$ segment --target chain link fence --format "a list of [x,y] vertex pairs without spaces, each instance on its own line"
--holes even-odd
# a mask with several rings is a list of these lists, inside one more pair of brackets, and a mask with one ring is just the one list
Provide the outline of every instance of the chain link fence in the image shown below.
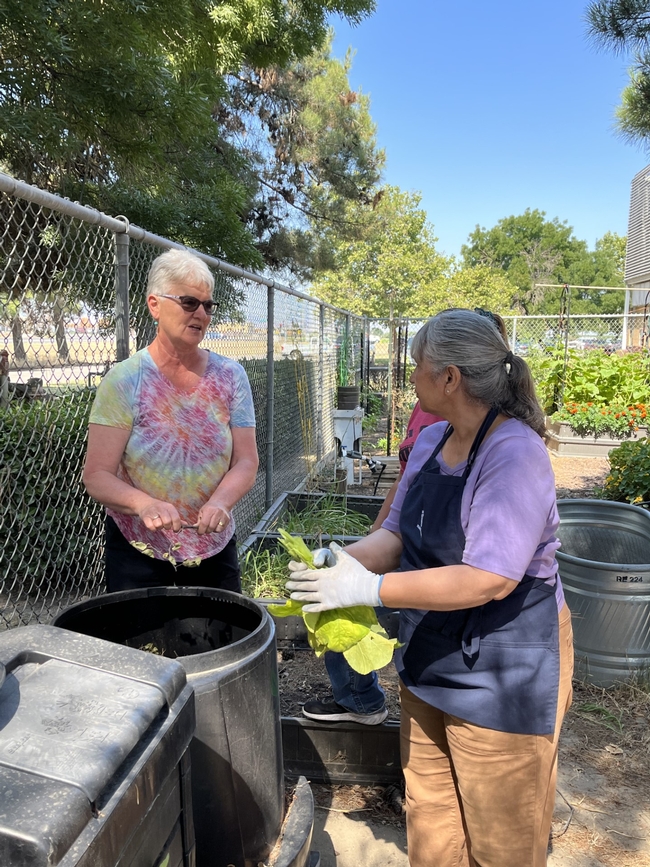
[[[49,621],[63,606],[103,591],[103,508],[90,499],[81,483],[88,417],[96,387],[110,366],[150,343],[156,330],[146,308],[146,277],[152,261],[162,250],[179,245],[127,223],[43,192],[0,173],[0,503],[0,628]],[[214,273],[219,315],[214,317],[203,346],[241,362],[249,376],[255,408],[260,466],[255,486],[234,510],[240,539],[244,539],[264,511],[282,491],[295,489],[335,454],[333,419],[336,385],[343,370],[359,383],[365,326],[364,321],[261,277],[207,256],[202,256]]]
[[[146,278],[152,260],[164,249],[178,245],[117,219],[45,193],[0,173],[0,553],[0,629],[50,619],[63,605],[103,591],[103,509],[88,497],[81,483],[88,416],[96,387],[110,366],[150,343],[156,331],[146,307]],[[241,540],[281,492],[298,488],[310,477],[335,472],[334,412],[336,385],[360,384],[367,412],[381,405],[388,418],[387,454],[394,453],[415,398],[409,386],[411,342],[422,320],[364,320],[251,273],[204,255],[214,274],[219,313],[206,336],[204,346],[239,361],[248,373],[255,406],[260,467],[254,488],[234,510]],[[504,316],[512,349],[520,355],[597,348],[610,352],[648,345],[648,317],[646,312],[606,316]]]
[[[530,361],[534,375],[541,356],[555,353],[564,357],[565,369],[571,353],[596,349],[609,353],[628,351],[648,350],[650,343],[650,306],[642,312],[604,315],[591,314],[512,316],[503,316],[512,351]],[[364,393],[366,397],[366,410],[370,409],[374,395],[383,402],[387,418],[386,453],[393,456],[396,452],[416,398],[408,379],[413,367],[410,351],[413,337],[427,320],[398,319],[392,320],[372,320],[366,323],[369,360],[364,369]],[[539,392],[543,392],[543,383],[537,383]]]

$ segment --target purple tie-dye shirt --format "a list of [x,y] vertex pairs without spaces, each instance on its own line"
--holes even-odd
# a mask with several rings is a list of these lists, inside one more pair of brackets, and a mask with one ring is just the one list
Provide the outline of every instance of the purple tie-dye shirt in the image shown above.
[[[90,423],[119,428],[132,431],[117,472],[119,478],[156,498],[174,504],[184,523],[195,524],[200,509],[208,500],[229,468],[232,451],[231,427],[255,427],[252,394],[246,373],[239,363],[210,351],[206,370],[196,387],[189,391],[178,390],[160,371],[146,348],[111,369],[101,382],[90,415]],[[182,545],[172,553],[177,561],[197,558],[206,559],[222,550],[235,532],[233,520],[223,532],[198,536],[194,530],[172,531],[149,531],[137,516],[130,516],[106,509],[127,540],[149,543],[159,559],[176,544]]]

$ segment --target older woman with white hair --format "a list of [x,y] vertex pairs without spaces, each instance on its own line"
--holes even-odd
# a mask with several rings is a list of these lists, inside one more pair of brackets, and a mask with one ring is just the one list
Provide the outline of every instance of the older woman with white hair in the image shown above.
[[426,428],[417,438],[387,519],[378,531],[344,549],[315,551],[316,571],[291,563],[290,595],[310,612],[362,604],[400,608],[400,642],[396,662],[401,681],[401,741],[406,793],[409,862],[415,867],[541,867],[545,865],[555,794],[558,740],[562,719],[571,702],[572,642],[570,613],[565,604],[556,561],[558,515],[553,472],[544,442],[544,420],[526,361],[512,353],[495,323],[471,310],[449,310],[436,315],[418,333],[411,348],[416,365],[412,380],[423,410],[448,419]]
[[214,587],[237,591],[241,588],[232,508],[253,487],[258,465],[252,395],[246,373],[238,362],[199,347],[215,310],[213,277],[205,262],[187,250],[170,250],[155,259],[148,274],[147,305],[158,329],[152,344],[111,368],[99,386],[90,416],[88,446],[83,478],[89,494],[106,507],[106,579],[108,591],[174,584]]

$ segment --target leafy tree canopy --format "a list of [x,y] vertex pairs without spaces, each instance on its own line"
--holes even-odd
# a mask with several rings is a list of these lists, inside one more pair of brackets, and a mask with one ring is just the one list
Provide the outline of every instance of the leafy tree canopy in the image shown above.
[[[541,288],[540,284],[569,284],[585,286],[621,286],[625,249],[625,239],[609,232],[597,243],[594,251],[590,253],[585,242],[576,238],[571,227],[557,218],[547,221],[544,211],[527,209],[522,215],[503,218],[491,229],[477,227],[461,250],[465,266],[485,265],[504,271],[514,288],[510,304],[526,313],[552,313],[558,311],[562,289]],[[575,312],[617,312],[623,308],[623,293],[604,293],[600,290],[573,290],[576,304],[572,306]]]
[[384,153],[376,148],[375,126],[370,117],[368,96],[351,91],[348,78],[351,54],[342,62],[330,57],[332,33],[321,48],[286,68],[253,69],[249,67],[230,79],[229,101],[222,106],[223,126],[229,130],[232,143],[253,168],[259,187],[254,205],[250,210],[248,224],[267,264],[274,268],[286,267],[304,279],[318,266],[322,252],[317,245],[318,226],[337,228],[344,233],[349,227],[344,213],[347,201],[368,207],[374,201],[384,162]]
[[310,291],[324,300],[362,315],[380,318],[393,316],[428,317],[439,299],[440,281],[449,265],[449,260],[436,251],[433,228],[427,221],[426,212],[419,207],[421,196],[416,193],[405,192],[396,187],[386,186],[376,198],[374,209],[368,211],[354,202],[345,207],[345,220],[355,235],[344,237],[332,226],[318,242],[328,249],[330,268],[317,271]]
[[588,33],[595,43],[618,53],[634,55],[634,64],[630,71],[630,83],[623,91],[621,104],[616,112],[619,130],[629,139],[647,144],[650,136],[650,0],[598,0],[589,4],[587,11]]
[[511,302],[516,289],[504,271],[482,264],[462,267],[455,261],[449,269],[446,278],[440,285],[440,304],[432,313],[448,307],[456,307],[467,308],[480,307],[502,315],[512,314]]
[[91,0],[75,2],[60,0],[0,0],[0,166],[24,180],[115,213],[125,213],[135,223],[245,265],[261,267],[263,260],[247,226],[260,183],[257,164],[237,148],[223,122],[234,101],[226,75],[298,64],[327,41],[327,16],[336,12],[355,22],[374,10],[374,0],[214,0],[208,3],[164,0],[152,4],[146,0]]

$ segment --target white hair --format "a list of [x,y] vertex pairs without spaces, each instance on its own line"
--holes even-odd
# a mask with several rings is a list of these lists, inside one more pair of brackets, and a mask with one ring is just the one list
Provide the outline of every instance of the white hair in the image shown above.
[[507,416],[519,419],[527,424],[541,436],[545,434],[544,414],[537,400],[533,380],[525,360],[513,354],[495,324],[488,318],[466,309],[452,309],[440,313],[431,319],[421,328],[413,339],[412,356],[419,363],[425,360],[431,365],[434,375],[440,375],[447,366],[453,365],[461,372],[463,389],[468,397],[488,407],[494,407]]
[[148,294],[165,294],[173,284],[188,282],[206,286],[212,296],[214,288],[214,277],[205,262],[195,254],[187,250],[171,249],[156,258],[153,262],[148,274],[147,287]]

